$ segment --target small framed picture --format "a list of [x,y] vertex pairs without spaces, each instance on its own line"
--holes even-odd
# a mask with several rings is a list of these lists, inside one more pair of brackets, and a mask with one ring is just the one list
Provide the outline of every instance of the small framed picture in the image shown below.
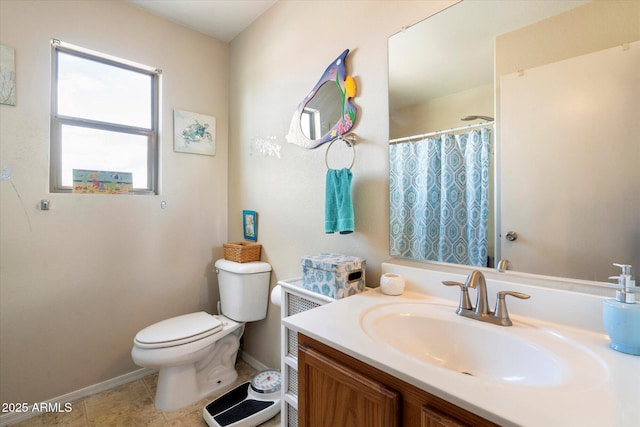
[[216,136],[216,117],[180,110],[174,110],[174,151],[177,152],[215,156]]
[[248,210],[243,210],[243,222],[244,238],[247,240],[257,241],[257,212]]

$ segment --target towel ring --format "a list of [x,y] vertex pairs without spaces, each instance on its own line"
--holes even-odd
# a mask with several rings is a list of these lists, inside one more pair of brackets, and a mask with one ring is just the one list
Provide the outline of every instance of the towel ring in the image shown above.
[[325,162],[327,169],[330,169],[328,162],[328,153],[331,147],[334,142],[340,140],[345,142],[348,146],[352,148],[352,154],[353,154],[351,163],[348,168],[350,171],[353,166],[355,162],[356,153],[355,150],[355,143],[356,139],[355,135],[343,136],[341,135],[336,138],[332,140],[329,144],[325,153]]

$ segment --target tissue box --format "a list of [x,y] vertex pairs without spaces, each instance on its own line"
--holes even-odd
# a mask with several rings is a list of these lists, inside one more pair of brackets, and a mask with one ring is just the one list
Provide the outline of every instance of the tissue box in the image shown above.
[[339,299],[364,291],[365,287],[365,259],[357,257],[331,253],[323,253],[319,254],[302,257],[302,282],[303,288],[335,299]]

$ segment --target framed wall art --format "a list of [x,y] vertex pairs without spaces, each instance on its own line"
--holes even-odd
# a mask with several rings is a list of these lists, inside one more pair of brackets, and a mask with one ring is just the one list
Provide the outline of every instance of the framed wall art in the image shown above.
[[174,110],[174,151],[178,152],[215,156],[216,117],[180,110]]
[[243,227],[244,237],[246,240],[257,241],[257,212],[248,210],[243,210]]
[[96,170],[89,170],[73,169],[73,180],[72,193],[97,194],[133,194],[133,181],[131,172],[100,171]]

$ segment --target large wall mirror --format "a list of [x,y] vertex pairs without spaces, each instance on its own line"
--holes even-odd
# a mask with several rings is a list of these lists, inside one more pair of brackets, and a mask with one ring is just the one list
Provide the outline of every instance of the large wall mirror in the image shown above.
[[[518,1],[465,0],[389,38],[390,188],[390,232],[391,256],[433,261],[454,262],[448,256],[469,254],[458,263],[494,267],[502,259],[508,259],[514,271],[608,283],[608,277],[618,273],[612,262],[631,264],[636,277],[640,269],[640,66],[640,2],[634,1]],[[456,229],[439,226],[422,227],[420,219],[416,219],[416,205],[429,216],[436,210],[445,223],[467,222]],[[449,254],[442,254],[430,237],[441,233],[448,241]],[[463,199],[477,210],[461,213],[452,208],[452,203]],[[444,193],[446,184],[473,181],[457,189]],[[426,151],[442,158],[442,165],[422,156]],[[413,173],[442,169],[441,177]],[[425,191],[413,186],[414,181],[429,180]]]

